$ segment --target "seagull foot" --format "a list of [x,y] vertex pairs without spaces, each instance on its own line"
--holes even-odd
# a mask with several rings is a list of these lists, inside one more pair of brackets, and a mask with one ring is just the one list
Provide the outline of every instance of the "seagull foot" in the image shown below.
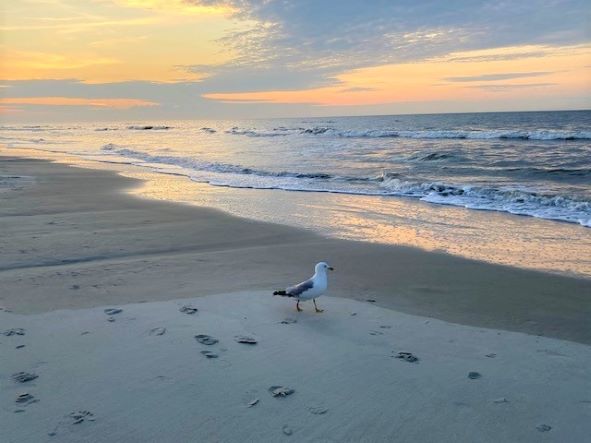
[[323,310],[318,308],[316,304],[315,299],[313,299],[313,303],[316,311],[318,313],[322,313],[323,311]]

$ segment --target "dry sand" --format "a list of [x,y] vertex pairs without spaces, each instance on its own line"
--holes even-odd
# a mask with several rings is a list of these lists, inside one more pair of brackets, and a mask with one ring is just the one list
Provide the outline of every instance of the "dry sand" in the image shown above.
[[[303,304],[305,311],[297,315],[290,299],[269,296],[266,292],[251,291],[185,300],[115,306],[123,311],[110,317],[102,308],[56,311],[43,314],[22,315],[0,312],[2,328],[24,328],[25,336],[1,337],[0,422],[4,442],[269,442],[286,441],[329,442],[585,442],[591,434],[591,348],[581,344],[522,334],[463,326],[400,313],[365,302],[322,296],[318,301],[326,312],[314,314],[311,303]],[[296,390],[286,398],[273,397],[268,390],[272,385]],[[9,377],[21,371],[37,374],[37,379],[19,384]],[[39,402],[25,405],[14,402],[18,394],[27,392]],[[401,351],[411,352],[420,359],[413,363],[394,358]],[[220,341],[210,346],[197,342],[195,335],[208,335]],[[259,342],[255,345],[236,343],[237,336],[250,336]],[[179,311],[185,304],[199,309],[194,315]],[[79,423],[74,423],[83,411],[91,412]],[[478,372],[481,378],[469,379],[469,372]],[[286,319],[297,319],[296,323],[281,324]],[[208,359],[202,351],[218,355]]]
[[[327,239],[303,230],[239,219],[214,210],[139,199],[120,192],[139,183],[110,172],[81,169],[27,159],[0,157],[0,176],[34,176],[19,182],[20,189],[0,192],[0,306],[0,382],[0,429],[6,442],[90,442],[299,441],[584,442],[591,433],[591,298],[591,281],[503,267],[420,250]],[[323,258],[335,266],[328,297],[318,299],[326,313],[314,314],[309,303],[299,315],[292,300],[269,296],[272,290],[308,277],[314,263]],[[274,398],[267,390],[274,385],[296,390],[285,398]],[[199,343],[193,336],[206,333],[220,341],[210,346]],[[401,351],[412,352],[420,361],[412,363],[394,357]],[[39,376],[21,384],[12,377],[21,371]],[[236,335],[258,339],[257,345],[236,343]],[[179,312],[184,304],[200,309],[194,314]],[[121,313],[105,314],[106,308],[121,308]],[[218,355],[209,359],[202,351]]]

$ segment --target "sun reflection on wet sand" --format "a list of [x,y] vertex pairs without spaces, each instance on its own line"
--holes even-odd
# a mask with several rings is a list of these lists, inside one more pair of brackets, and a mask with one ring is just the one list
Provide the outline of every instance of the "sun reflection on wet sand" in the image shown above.
[[234,189],[191,182],[183,178],[142,172],[125,174],[146,180],[142,186],[132,190],[134,194],[146,197],[176,201],[217,208],[242,217],[302,227],[328,235],[346,239],[416,247],[432,251],[440,251],[473,259],[513,266],[591,277],[591,232],[582,226],[486,211],[476,211],[457,207],[436,205],[409,199],[384,197],[380,198],[352,195],[321,193],[303,193],[272,190]]
[[141,184],[126,191],[140,197],[159,199],[219,209],[236,216],[308,229],[330,236],[352,240],[416,247],[431,251],[438,251],[478,260],[530,269],[535,269],[591,278],[591,230],[582,226],[490,211],[476,211],[453,206],[434,205],[411,199],[387,197],[371,197],[356,195],[228,188],[193,182],[185,177],[149,172],[142,168],[130,165],[101,163],[76,157],[27,149],[10,149],[9,155],[31,156],[89,168],[114,170],[125,176],[144,180]]

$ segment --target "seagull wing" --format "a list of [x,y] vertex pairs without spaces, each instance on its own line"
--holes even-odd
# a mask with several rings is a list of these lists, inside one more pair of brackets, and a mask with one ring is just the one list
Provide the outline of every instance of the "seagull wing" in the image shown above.
[[314,286],[313,279],[311,278],[307,280],[298,284],[287,288],[286,291],[287,295],[291,297],[298,297],[308,290],[312,289]]

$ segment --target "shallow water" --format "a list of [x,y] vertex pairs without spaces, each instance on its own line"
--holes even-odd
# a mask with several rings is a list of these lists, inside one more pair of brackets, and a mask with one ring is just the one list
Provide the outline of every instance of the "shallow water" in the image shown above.
[[[353,239],[417,246],[498,263],[591,276],[591,111],[360,117],[234,121],[185,121],[3,126],[0,130],[1,141],[11,148],[33,148],[74,157],[75,161],[97,161],[131,171],[135,165],[148,169],[158,181],[143,190],[153,196],[217,207],[240,216],[310,228],[329,235]],[[185,176],[194,182],[192,186],[171,185],[170,174]]]

